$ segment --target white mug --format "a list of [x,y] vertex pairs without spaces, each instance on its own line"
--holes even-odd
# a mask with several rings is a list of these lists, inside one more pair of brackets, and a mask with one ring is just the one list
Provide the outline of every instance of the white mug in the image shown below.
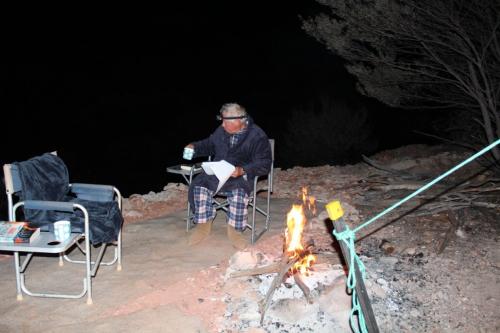
[[183,154],[183,158],[187,160],[191,160],[192,159],[194,154],[194,150],[193,148],[185,147],[184,150]]
[[56,240],[61,241],[63,241],[69,238],[71,233],[71,225],[70,221],[65,220],[61,220],[61,221],[54,222],[54,233]]

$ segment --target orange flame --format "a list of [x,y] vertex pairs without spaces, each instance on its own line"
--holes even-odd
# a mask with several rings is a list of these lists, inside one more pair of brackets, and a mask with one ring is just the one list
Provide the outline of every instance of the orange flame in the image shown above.
[[[302,205],[293,205],[291,210],[287,213],[287,220],[286,241],[287,253],[292,256],[300,255],[300,252],[304,250],[302,243],[302,235],[306,220]],[[303,274],[307,274],[309,268],[315,260],[315,255],[309,254],[303,258],[295,263],[292,269],[294,271],[298,271]]]
[[315,201],[316,201],[315,197],[311,196],[309,198],[308,209],[311,210],[313,215],[315,216],[317,211],[316,210],[316,206]]
[[314,196],[310,196],[308,192],[308,188],[305,186],[304,185],[301,189],[301,194],[303,205],[305,208],[306,206],[308,210],[312,212],[313,216],[315,216],[317,211],[316,210],[316,200]]
[[308,188],[304,186],[304,187],[301,188],[301,192],[303,204],[305,206],[307,205],[308,189]]
[[309,269],[316,260],[315,256],[311,254],[306,255],[300,262],[295,263],[293,268],[295,271],[299,271],[299,272],[304,275],[308,275]]
[[302,237],[302,233],[305,223],[306,219],[303,210],[303,206],[299,205],[293,205],[291,210],[287,215],[287,232],[286,236],[287,244],[287,251],[294,254],[298,251],[304,250],[301,242]]

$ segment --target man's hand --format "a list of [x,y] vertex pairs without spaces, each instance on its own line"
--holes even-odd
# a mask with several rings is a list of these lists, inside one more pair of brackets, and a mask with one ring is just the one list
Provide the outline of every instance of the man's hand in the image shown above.
[[245,172],[243,168],[238,166],[237,166],[231,175],[231,177],[235,178],[238,177],[239,177],[245,174]]

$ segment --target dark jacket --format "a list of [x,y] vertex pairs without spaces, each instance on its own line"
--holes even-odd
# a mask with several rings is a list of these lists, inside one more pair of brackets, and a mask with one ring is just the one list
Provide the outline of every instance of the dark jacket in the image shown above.
[[[236,178],[230,177],[221,189],[220,192],[229,191],[238,188],[244,189],[247,194],[250,194],[253,189],[253,182],[255,177],[269,174],[272,161],[271,149],[268,138],[264,131],[259,127],[249,118],[249,123],[246,131],[235,146],[230,148],[230,135],[220,126],[207,138],[200,141],[194,142],[194,157],[212,156],[212,161],[219,161],[224,160],[235,166],[241,166],[246,173],[246,177],[241,176]],[[215,192],[219,182],[215,175],[207,175],[204,171],[193,179],[189,191],[189,200],[194,210],[193,186],[201,186],[207,188]]]
[[[87,210],[89,214],[90,241],[94,244],[113,242],[117,240],[123,219],[118,203],[112,199],[112,195],[109,201],[91,201],[76,197],[70,190],[68,170],[64,162],[57,156],[47,153],[22,162],[12,163],[18,167],[22,187],[22,191],[18,193],[20,200],[36,200],[70,202],[83,205]],[[84,226],[84,217],[80,210],[70,213],[65,212],[24,209],[25,219],[45,231],[53,231],[52,222],[59,220],[70,220],[72,232],[83,232]]]

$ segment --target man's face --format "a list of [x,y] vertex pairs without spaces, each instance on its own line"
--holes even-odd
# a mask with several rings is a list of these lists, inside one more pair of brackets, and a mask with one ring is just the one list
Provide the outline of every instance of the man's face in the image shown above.
[[222,122],[222,126],[226,132],[230,134],[234,134],[239,132],[245,127],[245,123],[244,120],[240,119],[232,119],[228,120],[223,120]]

